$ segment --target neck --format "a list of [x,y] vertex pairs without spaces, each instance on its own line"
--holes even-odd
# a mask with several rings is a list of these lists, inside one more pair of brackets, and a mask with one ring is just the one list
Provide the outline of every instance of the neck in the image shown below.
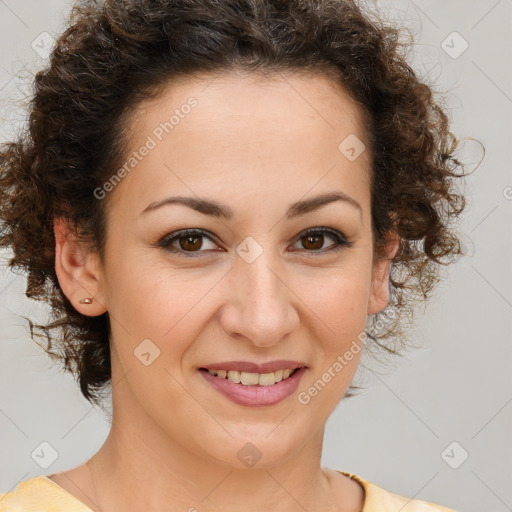
[[[135,414],[125,407],[121,409],[115,405],[111,432],[102,447],[92,458],[97,504],[105,512],[122,509],[127,511],[140,512],[154,509],[167,511],[200,510],[234,512],[242,509],[246,512],[257,512],[267,509],[277,512],[294,512],[300,509],[332,511],[339,510],[329,479],[320,467],[320,461],[323,438],[323,427],[299,451],[282,460],[260,465],[258,461],[252,466],[240,463],[234,466],[205,454],[205,447],[198,446],[196,451],[191,451],[164,432],[141,409]],[[242,443],[249,457],[248,464],[258,458],[257,447]]]

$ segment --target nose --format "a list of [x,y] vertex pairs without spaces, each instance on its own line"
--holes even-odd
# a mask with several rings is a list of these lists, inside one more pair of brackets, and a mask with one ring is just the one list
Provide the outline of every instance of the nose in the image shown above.
[[223,329],[231,336],[238,338],[244,338],[257,347],[271,347],[296,330],[299,325],[299,316],[297,310],[297,305],[300,300],[293,291],[287,281],[283,267],[272,258],[269,250],[264,252],[254,261],[249,263],[238,257],[232,271],[228,273],[228,278],[224,281],[226,301],[220,315],[220,322]]

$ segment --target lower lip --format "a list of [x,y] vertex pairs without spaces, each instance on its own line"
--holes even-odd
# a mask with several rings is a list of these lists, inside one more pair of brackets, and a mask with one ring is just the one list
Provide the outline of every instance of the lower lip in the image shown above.
[[227,379],[211,375],[208,371],[199,370],[203,376],[215,389],[234,402],[240,405],[249,406],[265,406],[274,405],[282,401],[287,398],[295,392],[301,379],[305,372],[306,368],[302,367],[296,371],[288,378],[270,386],[250,385],[244,385],[240,383],[235,383]]

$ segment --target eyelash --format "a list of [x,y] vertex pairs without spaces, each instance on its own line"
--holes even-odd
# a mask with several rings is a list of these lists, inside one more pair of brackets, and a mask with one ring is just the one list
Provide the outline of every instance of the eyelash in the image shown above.
[[[303,232],[297,239],[297,241],[312,235],[328,235],[336,242],[330,248],[318,250],[310,250],[304,249],[308,255],[315,257],[318,255],[339,251],[353,244],[347,240],[341,232],[330,228],[322,227],[311,228]],[[186,229],[163,237],[157,244],[166,251],[186,257],[199,257],[200,252],[210,252],[209,250],[187,251],[170,247],[171,243],[175,241],[188,236],[199,237],[205,237],[215,243],[214,239],[206,231],[199,229]]]

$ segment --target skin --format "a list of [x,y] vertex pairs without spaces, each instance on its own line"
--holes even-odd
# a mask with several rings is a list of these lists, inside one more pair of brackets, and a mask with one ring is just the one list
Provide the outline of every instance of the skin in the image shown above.
[[[320,465],[325,422],[344,395],[359,364],[360,352],[306,405],[296,397],[317,381],[364,331],[368,316],[383,310],[389,301],[388,279],[391,259],[399,246],[396,238],[390,234],[386,258],[374,258],[371,228],[370,178],[371,156],[362,111],[338,84],[320,74],[259,76],[226,71],[217,77],[196,75],[169,85],[161,96],[138,106],[126,123],[129,154],[142,146],[154,129],[192,96],[199,102],[104,199],[108,206],[108,237],[104,262],[75,238],[67,223],[56,219],[56,272],[63,292],[83,315],[95,316],[108,311],[111,319],[113,418],[111,432],[91,462],[50,478],[96,511],[196,510],[221,511],[362,511],[365,493],[356,481]],[[277,405],[253,408],[235,404],[213,389],[197,370],[211,361],[237,360],[264,362],[278,359],[302,360],[308,367],[295,394]],[[211,199],[230,207],[235,215],[234,220],[218,219],[179,205],[168,205],[140,215],[151,202],[176,195]],[[359,203],[360,210],[347,202],[337,201],[290,220],[285,215],[291,203],[332,191],[343,192]],[[186,238],[171,244],[184,255],[168,252],[156,243],[165,235],[187,228],[204,229],[214,236],[201,238],[187,258]],[[336,243],[328,233],[308,243],[304,230],[324,226],[339,231],[352,243],[338,251],[326,251]],[[368,148],[351,162],[337,148],[349,134],[355,134]],[[148,367],[134,356],[134,349],[148,337],[161,353]],[[248,264],[235,250],[250,235],[262,249],[261,256]],[[255,465],[248,468],[236,453],[250,441],[262,455]],[[90,306],[78,303],[84,297],[95,297]]]

